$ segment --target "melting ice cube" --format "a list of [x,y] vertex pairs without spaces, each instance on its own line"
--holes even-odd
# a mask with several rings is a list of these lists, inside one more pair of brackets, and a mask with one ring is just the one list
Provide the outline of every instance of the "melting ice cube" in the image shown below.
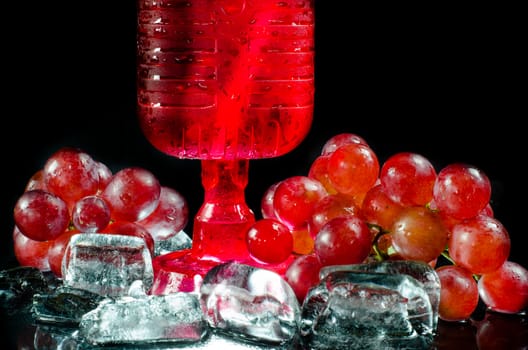
[[327,273],[317,286],[309,290],[302,307],[301,333],[303,340],[310,348],[335,350],[355,348],[366,349],[390,349],[394,348],[417,349],[427,349],[433,341],[434,314],[429,297],[422,284],[407,274],[391,274],[385,273],[335,270]]
[[205,310],[205,316],[211,327],[232,336],[251,341],[279,344],[291,341],[297,335],[300,318],[300,306],[296,297],[289,284],[276,273],[268,270],[234,262],[228,262],[214,267],[205,275],[201,289],[201,297]]
[[87,233],[73,235],[65,251],[62,263],[62,270],[64,285],[75,288],[84,289],[105,296],[118,296],[126,294],[131,284],[137,280],[141,280],[146,290],[152,286],[153,277],[152,257],[143,239],[132,236],[113,234]]

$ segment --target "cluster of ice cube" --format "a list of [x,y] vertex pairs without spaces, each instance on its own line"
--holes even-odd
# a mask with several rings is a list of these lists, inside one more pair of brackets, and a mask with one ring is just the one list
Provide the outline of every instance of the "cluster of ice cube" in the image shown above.
[[291,287],[280,275],[268,270],[234,262],[219,264],[205,275],[198,290],[194,292],[174,292],[154,295],[149,293],[154,274],[150,255],[144,243],[132,236],[83,234],[71,240],[64,258],[62,282],[53,285],[22,268],[0,273],[0,299],[16,300],[23,284],[27,286],[30,277],[35,288],[32,292],[25,289],[24,296],[31,295],[31,313],[39,325],[35,342],[45,334],[48,343],[51,333],[55,343],[70,349],[97,346],[173,346],[199,349],[220,348],[229,342],[230,348],[251,349],[348,349],[352,346],[364,349],[394,348],[423,349],[431,345],[437,327],[440,284],[435,272],[428,264],[411,261],[398,261],[325,267],[320,271],[321,282],[309,291],[304,301],[300,304]]

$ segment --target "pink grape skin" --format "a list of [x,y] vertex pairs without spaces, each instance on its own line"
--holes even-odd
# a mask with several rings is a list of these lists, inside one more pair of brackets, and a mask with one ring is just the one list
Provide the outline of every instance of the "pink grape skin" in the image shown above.
[[309,169],[308,177],[312,178],[321,182],[329,194],[335,194],[338,192],[331,183],[328,173],[328,164],[329,156],[318,156],[312,163]]
[[285,279],[292,288],[299,302],[302,303],[309,289],[319,283],[319,272],[322,266],[318,258],[313,254],[299,256],[299,257],[294,260],[285,272]]
[[482,274],[478,282],[478,287],[480,296],[489,309],[502,313],[515,314],[525,310],[528,306],[528,270],[519,264],[512,261],[508,260],[497,269],[488,273]]
[[350,143],[340,147],[330,154],[327,167],[328,175],[331,184],[338,192],[349,195],[362,197],[374,185],[378,179],[379,171],[379,162],[375,153],[371,148],[363,144]]
[[334,152],[336,149],[344,145],[352,143],[358,144],[362,144],[368,146],[368,145],[365,139],[358,135],[353,133],[341,133],[333,136],[329,139],[326,142],[323,146],[320,154],[324,156]]
[[16,259],[21,266],[28,266],[36,268],[42,271],[47,271],[51,269],[48,261],[48,255],[47,255],[49,247],[52,241],[39,241],[33,240],[21,233],[19,229],[15,225],[12,236],[14,244],[13,246]]
[[377,184],[370,189],[366,194],[363,200],[361,208],[361,214],[366,221],[370,224],[374,224],[379,226],[385,230],[390,230],[395,219],[403,209],[403,206],[395,202],[384,192],[381,184]]
[[79,233],[78,229],[73,229],[64,232],[51,242],[47,254],[50,269],[56,277],[62,278],[62,262],[65,251],[67,247],[72,236]]
[[408,152],[401,152],[391,156],[383,163],[380,173],[380,181],[384,191],[391,200],[404,206],[413,206],[424,205],[430,202],[433,196],[433,188],[437,175],[433,165],[428,159],[419,154]]
[[326,190],[320,182],[306,176],[292,176],[281,181],[275,191],[273,206],[278,219],[285,224],[291,229],[305,227],[312,214],[315,204],[327,195]]
[[274,199],[275,191],[280,182],[277,182],[268,187],[265,192],[261,200],[260,206],[262,218],[277,218],[273,204]]
[[459,265],[464,267],[475,274],[482,274],[491,272],[499,268],[507,259],[509,255],[511,247],[511,241],[508,233],[506,229],[499,220],[485,215],[480,215],[474,218],[465,220],[453,226],[448,243],[449,256]]
[[365,221],[357,216],[349,216],[347,217],[336,217],[327,222],[321,229],[315,238],[314,247],[314,252],[323,266],[360,263],[364,261],[371,251],[372,237],[370,230]]
[[72,224],[81,232],[98,232],[107,226],[110,222],[111,216],[109,207],[105,200],[98,196],[94,195],[90,195],[82,198],[76,202],[72,211]]
[[113,174],[109,167],[105,164],[101,162],[97,161],[95,161],[96,165],[96,167],[99,179],[98,189],[97,194],[101,193],[106,187],[111,180],[113,176]]
[[291,255],[293,248],[293,236],[289,229],[286,225],[275,219],[268,218],[258,220],[249,228],[246,238],[249,252],[252,258],[259,262],[266,264],[277,264],[283,262]]
[[123,220],[133,222],[142,220],[154,211],[158,204],[161,191],[161,186],[157,178],[148,170],[138,167],[130,167],[122,169],[116,173],[103,191],[102,196],[110,206],[112,218],[116,220]]
[[360,211],[352,197],[340,194],[335,194],[331,195],[328,195],[315,204],[311,217],[308,221],[308,227],[309,233],[312,238],[315,238],[320,230],[327,222],[336,217],[358,215]]
[[445,265],[435,269],[439,278],[441,287],[440,291],[439,318],[446,321],[464,321],[469,319],[478,306],[479,296],[477,284],[471,272],[459,266],[453,265]]
[[68,147],[63,147],[51,155],[47,160],[43,168],[45,183],[49,191],[62,198],[67,204],[70,209],[80,198],[97,193],[99,185],[99,176],[96,163],[91,156],[79,149]]
[[165,240],[174,236],[182,230],[184,229],[188,222],[189,214],[189,210],[187,202],[183,196],[177,191],[171,188],[165,186],[161,186],[158,206],[156,208],[153,212],[143,219],[136,222],[149,231],[155,241]]
[[44,170],[40,169],[32,175],[28,181],[24,190],[24,191],[28,191],[32,190],[37,189],[48,191],[45,183],[44,174]]
[[61,198],[54,194],[41,190],[31,190],[23,193],[16,202],[14,209],[14,216],[15,224],[24,235],[33,240],[40,241],[52,240],[65,231],[69,224],[70,220],[70,216],[67,205]]
[[437,176],[433,189],[433,197],[436,207],[442,212],[457,219],[465,219],[475,217],[489,203],[491,196],[491,184],[486,174],[481,170],[471,165],[460,163],[455,163],[447,166],[440,170]]
[[405,207],[395,219],[390,230],[392,238],[393,247],[398,254],[405,259],[422,261],[427,263],[437,258],[444,250],[448,241],[448,237],[449,233],[438,216],[427,208],[422,206],[416,206],[412,207]]

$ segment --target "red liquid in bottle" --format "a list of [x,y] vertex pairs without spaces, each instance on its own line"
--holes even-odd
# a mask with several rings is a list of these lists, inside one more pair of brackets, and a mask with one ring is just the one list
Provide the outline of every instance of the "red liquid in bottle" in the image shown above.
[[165,153],[178,158],[197,159],[202,160],[202,183],[205,190],[205,200],[194,220],[192,253],[178,252],[158,259],[155,268],[172,271],[185,270],[182,274],[192,277],[192,270],[202,274],[214,263],[235,259],[242,261],[249,259],[244,235],[254,221],[254,214],[247,206],[244,199],[249,159],[277,157],[294,149],[306,136],[312,123],[314,94],[314,2],[306,0],[204,0],[170,1],[138,0],[138,114],[142,131],[153,146]]
[[313,1],[290,0],[286,1],[268,0],[195,0],[163,2],[149,0],[139,1],[138,52],[138,95],[140,124],[147,138],[156,148],[175,157],[203,159],[248,159],[274,157],[287,153],[296,147],[308,133],[312,120],[314,88],[314,45],[313,36],[314,26]]

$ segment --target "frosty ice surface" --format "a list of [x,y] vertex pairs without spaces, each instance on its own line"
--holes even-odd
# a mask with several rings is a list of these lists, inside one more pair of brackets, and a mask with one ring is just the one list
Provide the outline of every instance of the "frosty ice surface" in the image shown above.
[[114,234],[82,233],[72,236],[65,252],[62,264],[63,281],[66,286],[83,289],[102,295],[116,296],[126,294],[129,287],[135,280],[141,280],[147,290],[152,285],[153,277],[152,257],[143,239],[132,236]]
[[201,297],[205,310],[205,316],[210,326],[232,336],[245,339],[273,344],[285,343],[292,340],[297,333],[300,317],[300,306],[292,289],[279,275],[271,271],[233,262],[229,262],[214,267],[204,278],[201,290]]
[[434,323],[434,314],[429,297],[422,284],[409,275],[372,272],[348,271],[337,270],[329,272],[319,284],[308,292],[302,307],[302,318],[300,330],[305,342],[310,348],[335,350],[355,348],[368,349],[391,349],[395,348],[416,349],[426,349],[433,339]]
[[87,313],[82,317],[79,327],[79,336],[87,342],[94,345],[137,343],[166,343],[170,342],[189,343],[200,341],[208,332],[207,324],[204,319],[199,299],[195,294],[187,293],[174,293],[167,295],[157,296],[153,295],[140,297],[123,296],[118,298],[108,298],[101,302],[97,308]]

